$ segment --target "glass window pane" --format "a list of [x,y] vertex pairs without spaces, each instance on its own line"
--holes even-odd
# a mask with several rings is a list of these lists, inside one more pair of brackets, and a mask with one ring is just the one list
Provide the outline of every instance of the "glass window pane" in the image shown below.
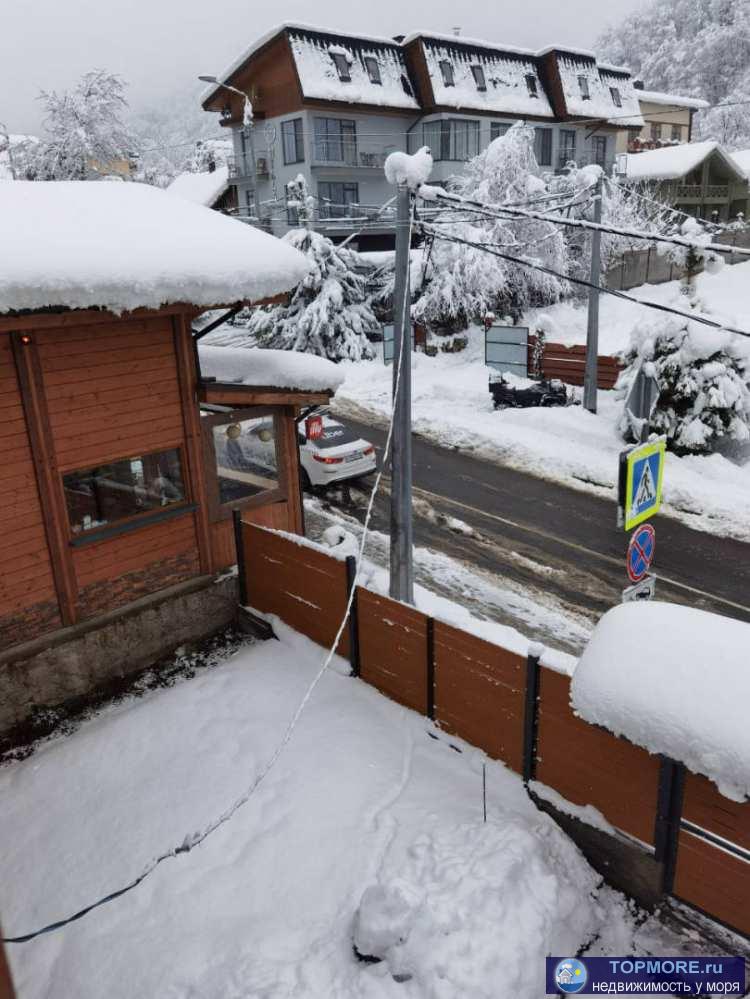
[[276,451],[276,430],[273,418],[268,415],[220,425],[213,427],[213,435],[220,502],[224,503],[257,495],[278,486],[278,471]]
[[445,158],[442,154],[442,145],[441,141],[442,125],[442,121],[432,121],[424,124],[424,128],[423,132],[424,142],[430,149],[434,160],[438,161]]
[[71,528],[75,534],[101,527],[134,515],[184,501],[185,497],[179,450],[174,449],[148,455],[125,459],[90,469],[68,473],[63,476],[63,485]]
[[510,128],[511,127],[509,123],[499,122],[490,122],[490,140],[492,141],[500,136],[505,135]]

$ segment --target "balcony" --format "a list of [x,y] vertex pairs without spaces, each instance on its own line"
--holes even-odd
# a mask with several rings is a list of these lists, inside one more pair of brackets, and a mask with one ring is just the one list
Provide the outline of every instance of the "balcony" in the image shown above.
[[252,159],[249,155],[228,157],[227,161],[229,178],[235,181],[261,179],[266,179],[270,176],[269,164],[270,160],[266,150],[257,150],[256,155],[256,169],[253,173]]

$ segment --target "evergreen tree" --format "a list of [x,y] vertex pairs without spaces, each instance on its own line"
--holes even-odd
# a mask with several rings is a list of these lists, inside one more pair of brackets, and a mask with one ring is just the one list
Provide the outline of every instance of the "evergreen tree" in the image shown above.
[[[255,310],[246,321],[245,333],[238,336],[262,347],[285,349],[317,354],[335,361],[370,359],[375,354],[366,334],[379,326],[368,302],[364,277],[355,271],[356,255],[353,251],[335,246],[331,240],[311,228],[293,229],[283,237],[285,241],[306,255],[311,265],[308,275],[295,289],[288,304],[269,306]],[[238,337],[234,334],[229,342],[239,343]]]
[[[647,364],[660,385],[661,391],[651,422],[652,431],[667,435],[668,447],[679,454],[709,453],[721,437],[744,443],[750,438],[750,393],[747,382],[750,371],[750,360],[747,347],[737,336],[676,317],[658,318],[642,323],[632,332],[630,347],[623,358],[627,366],[618,383],[618,388],[628,390],[639,367]],[[619,427],[627,440],[638,440],[637,429],[632,427],[625,413]],[[690,305],[700,308],[700,303],[695,299]]]

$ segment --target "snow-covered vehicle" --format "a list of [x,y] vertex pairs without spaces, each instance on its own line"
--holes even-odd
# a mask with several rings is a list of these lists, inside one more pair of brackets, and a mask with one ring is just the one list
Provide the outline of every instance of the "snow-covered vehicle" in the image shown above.
[[377,463],[374,446],[343,424],[326,415],[322,417],[322,435],[314,439],[308,438],[304,420],[298,426],[298,437],[303,486],[324,486],[330,483],[359,478],[374,471]]
[[510,384],[502,376],[490,379],[489,387],[495,409],[508,407],[517,408],[561,406],[569,405],[570,400],[564,383],[556,379],[542,380],[525,387],[516,387]]

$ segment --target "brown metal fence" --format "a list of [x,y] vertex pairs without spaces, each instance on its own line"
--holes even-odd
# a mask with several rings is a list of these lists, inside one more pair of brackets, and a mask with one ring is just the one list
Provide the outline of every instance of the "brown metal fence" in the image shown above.
[[[641,748],[577,717],[570,706],[570,678],[540,664],[538,658],[521,656],[382,595],[357,586],[350,621],[338,649],[357,675],[397,702],[434,719],[442,729],[477,746],[528,780],[533,778],[550,787],[574,805],[594,805],[612,827],[639,843],[663,868],[662,889],[745,934],[750,935],[750,803],[736,803],[722,796],[709,780],[686,771],[681,763],[651,755]],[[354,578],[354,559],[338,559],[305,541],[242,522],[240,568],[246,601],[251,608],[273,614],[321,645],[330,646],[340,625]]]
[[[586,345],[569,345],[553,342],[545,342],[542,354],[542,375],[546,378],[556,378],[572,385],[584,385]],[[602,389],[610,389],[614,387],[621,370],[620,362],[615,356],[599,355],[597,361],[597,388]],[[533,370],[534,364],[533,358],[536,340],[534,336],[530,334],[528,361],[529,370]]]

